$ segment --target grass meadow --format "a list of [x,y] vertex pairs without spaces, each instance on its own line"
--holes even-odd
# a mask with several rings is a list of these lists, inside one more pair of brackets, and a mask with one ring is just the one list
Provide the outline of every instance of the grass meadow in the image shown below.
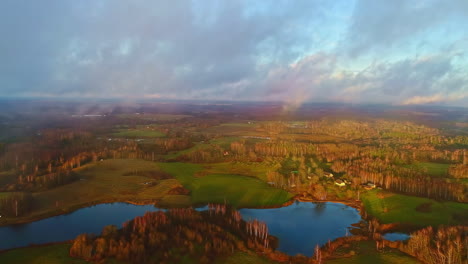
[[[408,224],[417,227],[423,227],[428,225],[437,226],[442,224],[447,225],[467,224],[468,218],[468,204],[452,202],[441,202],[426,198],[405,195],[393,193],[381,190],[372,190],[361,195],[362,200],[368,213],[378,218],[383,223],[395,223]],[[429,204],[426,210],[416,210],[423,204]]]

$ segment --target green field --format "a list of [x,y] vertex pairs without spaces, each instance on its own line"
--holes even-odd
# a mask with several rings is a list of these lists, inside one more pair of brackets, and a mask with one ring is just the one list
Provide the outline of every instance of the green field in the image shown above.
[[289,200],[293,195],[283,190],[271,187],[265,182],[259,179],[250,176],[218,173],[214,174],[206,174],[201,173],[203,169],[201,165],[182,163],[160,163],[159,166],[176,177],[187,189],[191,190],[192,202],[196,204],[213,202],[214,203],[227,203],[239,207],[247,207],[268,206],[279,205]]
[[[48,245],[15,249],[0,253],[0,263],[10,264],[8,263],[27,264],[78,264],[95,263],[93,262],[88,262],[84,260],[75,258],[69,256],[69,252],[71,245],[70,243],[59,243],[61,244]],[[103,262],[98,262],[104,264],[125,264],[124,262],[113,260],[115,259],[110,259]]]
[[[448,202],[439,202],[431,199],[397,194],[380,190],[372,190],[361,195],[362,200],[368,213],[376,217],[383,223],[397,223],[408,224],[417,227],[423,227],[429,225],[435,226],[443,224],[448,225],[467,224],[468,218],[468,204],[464,203]],[[421,212],[416,210],[417,207],[426,203],[430,203],[430,212]]]
[[263,257],[253,254],[255,253],[250,253],[242,252],[238,252],[233,254],[226,259],[215,262],[218,264],[266,264],[277,263]]
[[[115,160],[107,160],[84,166],[76,171],[81,180],[49,190],[42,192],[34,193],[35,203],[35,207],[33,211],[30,215],[20,218],[1,218],[0,223],[3,224],[13,223],[19,221],[29,221],[57,214],[67,213],[82,207],[104,202],[127,201],[140,203],[161,201],[168,191],[181,185],[177,179],[170,179],[156,180],[146,175],[150,172],[161,172],[160,168],[156,163],[148,161],[132,159],[117,159]],[[164,199],[165,205],[168,206],[171,201],[175,202],[175,206],[181,206],[188,199],[178,196]],[[151,181],[153,184],[144,184]]]
[[45,246],[24,248],[11,250],[0,254],[0,263],[6,263],[43,264],[83,264],[88,262],[80,259],[76,259],[69,256],[69,249],[71,245],[67,243],[62,244],[58,244]]
[[6,198],[11,195],[11,192],[0,192],[0,198]]
[[226,137],[232,137],[253,136],[265,136],[264,132],[260,131],[259,132],[259,128],[258,124],[252,124],[254,123],[249,124],[247,122],[243,123],[224,123],[220,125],[207,128],[205,132],[217,134],[217,135],[221,134]]
[[448,173],[448,169],[450,165],[450,164],[439,163],[425,162],[419,162],[414,164],[408,165],[405,167],[412,168],[413,168],[424,171],[430,176],[437,177],[446,177]]
[[213,144],[221,147],[225,149],[229,149],[232,142],[242,139],[239,137],[220,137],[222,138],[218,138],[208,141],[210,142],[200,142],[196,143],[193,147],[183,150],[179,151],[174,151],[169,153],[164,156],[167,160],[174,159],[189,153],[200,150],[207,150],[213,148]]
[[211,147],[210,144],[206,143],[197,143],[192,147],[184,150],[178,151],[174,151],[167,154],[163,156],[168,160],[177,158],[183,155],[188,154],[194,151],[208,149]]
[[264,182],[256,178],[238,175],[220,174],[214,174],[201,177],[194,182],[192,193],[192,200],[195,204],[212,202],[217,203],[227,203],[239,207],[247,207],[266,206],[279,205],[288,201],[293,196],[284,190],[274,188],[269,186]]
[[[265,167],[246,164],[239,164],[235,165],[224,163],[205,167],[196,164],[182,163],[156,163],[148,161],[133,159],[117,159],[115,160],[108,160],[86,165],[75,171],[80,179],[72,183],[57,187],[46,191],[34,193],[34,209],[29,215],[16,218],[8,218],[4,217],[0,219],[0,225],[31,221],[59,214],[68,213],[83,207],[104,202],[115,202],[156,203],[164,207],[186,207],[192,204],[213,203],[222,203],[226,202],[237,207],[251,207],[280,205],[289,200],[293,195],[283,190],[271,187],[254,175],[264,178]],[[183,186],[191,191],[190,196],[174,194],[168,194],[169,190]],[[154,179],[147,175],[153,173],[161,173],[164,171],[175,177],[171,179]]]
[[154,138],[163,137],[166,135],[165,134],[161,132],[156,130],[144,129],[120,129],[118,130],[111,135],[117,137],[138,138]]
[[[68,243],[24,248],[11,250],[6,252],[0,253],[0,263],[51,264],[84,264],[89,262],[80,259],[76,259],[69,256],[69,252],[70,244]],[[387,250],[383,252],[377,252],[373,243],[365,241],[353,246],[352,250],[356,251],[357,255],[347,258],[343,258],[326,261],[325,264],[351,264],[366,263],[379,264],[420,263],[413,258],[395,250]],[[221,264],[248,263],[255,264],[260,264],[277,263],[263,257],[253,254],[239,251],[228,257],[220,260],[214,263]],[[111,260],[104,262],[107,264],[118,263]],[[188,263],[197,263],[192,261],[188,260]]]
[[[80,264],[91,263],[84,260],[73,258],[69,256],[69,251],[71,244],[67,243],[60,244],[15,249],[0,253],[0,263],[31,264]],[[261,257],[252,252],[248,253],[239,251],[224,259],[214,262],[217,264],[233,264],[237,263],[254,264],[264,264],[275,263],[263,257]],[[113,260],[106,260],[108,261],[98,263],[107,264],[122,264],[124,263]],[[199,263],[195,260],[187,259],[186,263]]]
[[128,119],[138,119],[152,121],[162,121],[179,120],[181,119],[190,117],[190,115],[167,114],[140,114],[134,113],[136,114],[122,114],[118,115],[119,118]]
[[349,257],[342,258],[325,261],[326,264],[359,264],[363,263],[376,264],[398,264],[403,263],[407,264],[420,263],[419,261],[412,257],[405,254],[394,249],[386,249],[382,252],[376,251],[375,248],[375,242],[371,241],[364,241],[357,243],[353,243],[350,248],[345,250],[339,249],[336,251],[344,251],[347,253],[354,251],[356,255]]
[[226,173],[240,175],[253,176],[267,182],[267,177],[266,175],[269,170],[272,170],[272,167],[264,163],[254,163],[238,162],[230,163],[224,162],[226,163],[219,163],[211,164],[204,166],[204,174],[224,174]]
[[418,164],[418,165],[425,169],[430,176],[446,176],[448,172],[449,164],[435,163],[422,163],[422,162]]

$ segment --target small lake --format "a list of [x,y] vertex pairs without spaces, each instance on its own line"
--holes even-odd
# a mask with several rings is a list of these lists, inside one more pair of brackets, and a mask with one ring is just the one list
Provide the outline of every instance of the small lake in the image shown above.
[[296,202],[291,205],[286,207],[270,209],[240,209],[241,214],[245,220],[258,219],[267,223],[269,229],[269,233],[279,238],[279,243],[278,250],[291,255],[301,254],[312,257],[314,249],[317,244],[321,246],[328,242],[340,237],[344,237],[349,231],[352,227],[351,225],[360,221],[361,217],[357,209],[338,203],[325,202],[321,203],[300,202]]
[[[360,221],[361,217],[356,209],[343,204],[326,202],[322,203],[296,202],[289,206],[270,209],[240,209],[242,217],[246,220],[255,218],[267,223],[270,234],[279,238],[279,250],[291,255],[300,254],[311,256],[314,248],[317,244],[322,245],[331,240],[341,237],[346,235],[352,224]],[[6,249],[44,243],[56,242],[74,239],[78,235],[84,233],[92,233],[99,234],[105,225],[111,225],[121,226],[125,222],[143,214],[147,211],[155,211],[162,210],[150,205],[135,205],[124,203],[111,203],[109,204],[102,204],[81,209],[69,214],[48,218],[30,223],[0,227],[0,249]],[[196,210],[206,210],[205,206]]]

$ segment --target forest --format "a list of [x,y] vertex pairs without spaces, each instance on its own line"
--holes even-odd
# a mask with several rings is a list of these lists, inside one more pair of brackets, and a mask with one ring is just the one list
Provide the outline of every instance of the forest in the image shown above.
[[[274,254],[276,239],[268,233],[266,225],[256,221],[246,223],[236,212],[237,207],[278,207],[293,201],[340,201],[358,208],[370,227],[377,221],[380,227],[390,225],[393,231],[413,232],[409,241],[389,246],[426,263],[463,263],[466,259],[468,212],[468,129],[455,124],[464,112],[451,111],[450,116],[428,115],[421,119],[416,111],[436,111],[432,109],[385,110],[373,112],[357,108],[341,109],[306,107],[294,114],[279,114],[280,109],[257,105],[207,106],[175,104],[170,107],[156,104],[127,109],[117,107],[98,111],[93,107],[83,114],[76,113],[82,106],[55,109],[40,117],[15,109],[0,115],[0,225],[30,222],[104,202],[152,203],[168,208],[168,212],[148,213],[127,223],[121,228],[109,225],[98,235],[84,234],[75,239],[70,249],[70,256],[96,262],[111,259],[134,263],[164,263],[183,262],[185,258],[207,263],[239,251],[271,253],[270,260],[281,261],[285,256]],[[333,253],[328,254],[326,246],[316,251],[313,258],[295,258],[296,262],[320,263],[321,258],[333,259]],[[209,212],[197,212],[189,207],[211,203],[228,205],[210,207]],[[365,236],[377,241],[377,250],[383,246],[378,235]],[[374,233],[384,233],[385,229],[375,228]],[[400,211],[414,213],[413,219]],[[66,193],[73,193],[74,198],[67,197]]]
[[244,222],[238,212],[224,205],[210,205],[208,211],[198,212],[192,209],[172,209],[167,212],[149,212],[124,224],[121,230],[113,226],[106,226],[100,236],[95,237],[84,234],[77,237],[70,248],[70,256],[98,262],[102,260],[112,258],[131,263],[177,263],[185,259],[196,260],[200,263],[212,263],[215,259],[228,256],[238,250],[254,250],[267,251],[274,246],[275,238],[268,236],[268,230],[265,224],[257,221]]

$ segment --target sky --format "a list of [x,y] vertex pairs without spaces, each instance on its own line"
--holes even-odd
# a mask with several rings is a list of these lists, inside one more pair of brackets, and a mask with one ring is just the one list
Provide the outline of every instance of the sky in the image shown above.
[[79,0],[1,0],[0,8],[0,97],[87,98],[222,100],[284,101],[293,108],[307,102],[381,103],[398,105],[417,104],[438,104],[468,106],[468,0],[462,0],[322,0],[197,0]]

